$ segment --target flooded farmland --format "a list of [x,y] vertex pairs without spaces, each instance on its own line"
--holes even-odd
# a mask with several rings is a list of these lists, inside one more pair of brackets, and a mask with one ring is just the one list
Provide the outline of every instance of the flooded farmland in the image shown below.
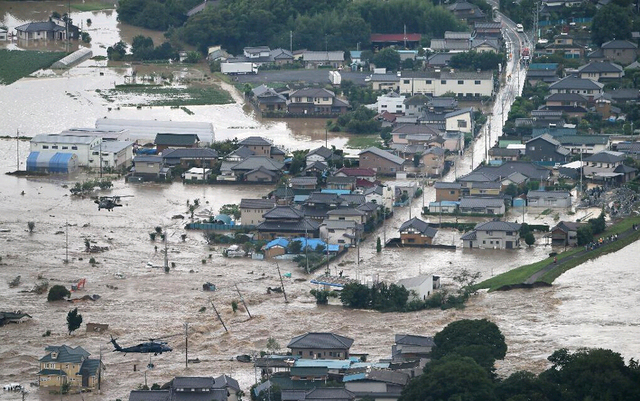
[[[293,336],[309,331],[333,331],[356,339],[352,351],[369,353],[372,360],[389,356],[395,333],[432,335],[451,321],[463,318],[488,318],[499,324],[510,350],[497,369],[502,376],[523,368],[537,372],[546,367],[546,357],[557,348],[604,347],[637,359],[640,354],[640,300],[636,290],[640,277],[634,255],[640,252],[639,242],[576,268],[561,276],[552,288],[478,294],[464,310],[432,310],[401,314],[355,311],[336,306],[318,306],[309,294],[311,277],[286,260],[279,267],[293,276],[284,280],[289,303],[285,303],[281,294],[267,294],[266,288],[280,285],[273,262],[222,258],[222,247],[209,247],[201,233],[184,230],[185,220],[171,218],[179,214],[187,216],[187,201],[200,200],[198,213],[217,212],[222,205],[264,195],[273,188],[265,186],[190,186],[179,183],[127,185],[120,178],[106,194],[129,195],[120,209],[99,212],[92,200],[71,197],[68,187],[83,177],[20,178],[3,174],[16,168],[16,155],[21,156],[23,169],[29,143],[9,140],[0,140],[0,305],[2,310],[22,310],[34,317],[23,324],[0,327],[0,383],[20,382],[29,388],[28,400],[58,399],[27,384],[37,381],[38,361],[47,345],[80,345],[97,357],[101,351],[106,368],[101,394],[84,394],[82,400],[127,399],[129,391],[144,383],[163,383],[178,375],[232,375],[245,391],[254,383],[253,366],[232,360],[234,356],[264,349],[268,337],[274,337],[283,349]],[[91,125],[100,117],[209,121],[214,124],[217,139],[262,135],[290,149],[311,148],[324,143],[324,121],[259,121],[239,103],[222,106],[190,106],[195,116],[171,108],[123,108],[112,111],[94,91],[124,82],[127,66],[119,69],[106,68],[106,62],[89,61],[59,76],[24,79],[0,89],[1,135],[32,135]],[[341,269],[347,276],[395,281],[421,273],[439,274],[445,283],[466,267],[480,272],[484,278],[545,257],[552,249],[541,244],[513,251],[409,249],[385,249],[380,255],[375,252],[375,237],[386,235],[380,230],[362,243],[359,267],[353,252],[342,257],[342,266],[331,264],[332,274]],[[149,356],[114,353],[108,341],[111,333],[121,345],[133,345],[149,338],[184,333],[184,323],[189,323],[189,357],[201,362],[184,367],[184,338],[179,335],[167,340],[175,351],[153,357],[154,369],[148,369]],[[91,18],[95,50],[137,33],[117,22],[114,11],[71,14],[74,19]],[[86,277],[86,287],[72,296],[100,295],[96,301],[46,303],[46,296],[27,292],[39,279],[68,286]],[[110,324],[108,334],[86,333],[84,327],[69,336],[66,330],[66,313],[77,306],[85,322]],[[0,2],[0,15],[4,24],[21,24],[29,18],[46,18],[34,12],[16,11],[20,4]],[[163,244],[148,237],[157,225],[168,233],[168,260],[176,264],[169,274],[146,264],[163,264]],[[400,223],[409,217],[409,208],[399,208],[384,228],[387,237],[396,236]],[[254,318],[250,319],[241,308],[234,314],[230,303],[238,298],[234,285],[238,285]],[[458,232],[441,230],[436,237],[436,243],[460,245]],[[472,161],[468,151],[446,181],[469,171]],[[553,224],[553,216],[528,212],[524,220]],[[485,145],[481,139],[473,145],[474,166],[481,160]],[[85,239],[109,250],[96,254],[85,253]],[[213,300],[229,331],[225,332],[211,309]],[[344,148],[346,136],[329,136],[329,143]],[[203,293],[203,282],[215,282],[218,291]],[[411,215],[418,215],[423,201],[417,198],[411,207]],[[434,189],[426,186],[425,203],[435,199]],[[22,285],[10,289],[7,282],[20,275]],[[496,139],[500,124],[493,124],[488,142]],[[3,394],[3,399],[20,399],[20,395]],[[29,221],[36,223],[32,234],[26,229]],[[80,401],[81,396],[67,396],[68,400]],[[28,3],[36,10],[42,3]],[[574,219],[587,213],[579,210]],[[513,80],[507,90],[515,91]],[[88,262],[93,255],[95,267]],[[42,337],[48,329],[52,336]],[[68,251],[70,263],[64,263]]]

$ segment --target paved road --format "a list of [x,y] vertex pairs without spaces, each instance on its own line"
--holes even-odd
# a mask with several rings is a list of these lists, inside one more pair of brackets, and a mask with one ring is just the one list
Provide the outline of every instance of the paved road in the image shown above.
[[[329,84],[329,69],[303,69],[301,70],[272,70],[260,71],[255,75],[252,74],[235,76],[238,82],[245,83],[252,83],[256,84],[278,82],[302,82],[310,84]],[[361,72],[341,71],[342,80],[349,80],[359,85],[365,85],[365,77],[371,72]]]
[[583,250],[574,254],[569,256],[562,259],[557,263],[552,262],[535,273],[524,282],[525,285],[532,285],[535,283],[543,276],[547,273],[557,268],[562,266],[568,262],[591,252],[596,249],[604,248],[605,249],[616,242],[629,236],[636,231],[632,228],[619,234],[617,239],[615,241],[606,243],[597,248],[593,249]]

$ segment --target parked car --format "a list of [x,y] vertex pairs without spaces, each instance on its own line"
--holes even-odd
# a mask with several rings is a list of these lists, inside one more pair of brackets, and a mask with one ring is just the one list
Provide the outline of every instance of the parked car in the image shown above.
[[22,386],[18,383],[10,383],[8,384],[3,386],[3,390],[8,391],[20,391],[22,390]]

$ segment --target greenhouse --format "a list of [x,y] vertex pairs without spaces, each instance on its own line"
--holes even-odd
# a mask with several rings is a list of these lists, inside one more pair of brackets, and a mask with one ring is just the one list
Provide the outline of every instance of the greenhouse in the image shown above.
[[65,174],[74,172],[77,168],[78,164],[78,159],[77,155],[70,153],[54,152],[31,152],[27,159],[27,171],[36,172],[61,173]]

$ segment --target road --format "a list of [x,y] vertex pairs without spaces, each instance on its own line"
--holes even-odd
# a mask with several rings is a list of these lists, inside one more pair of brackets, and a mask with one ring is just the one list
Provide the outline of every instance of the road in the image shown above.
[[[329,84],[329,69],[303,69],[299,70],[271,70],[261,71],[257,74],[239,75],[235,76],[237,82],[257,84],[264,84],[276,82],[301,82],[309,84]],[[358,85],[366,85],[365,77],[371,74],[368,72],[361,72],[341,71],[342,79],[352,81]]]

